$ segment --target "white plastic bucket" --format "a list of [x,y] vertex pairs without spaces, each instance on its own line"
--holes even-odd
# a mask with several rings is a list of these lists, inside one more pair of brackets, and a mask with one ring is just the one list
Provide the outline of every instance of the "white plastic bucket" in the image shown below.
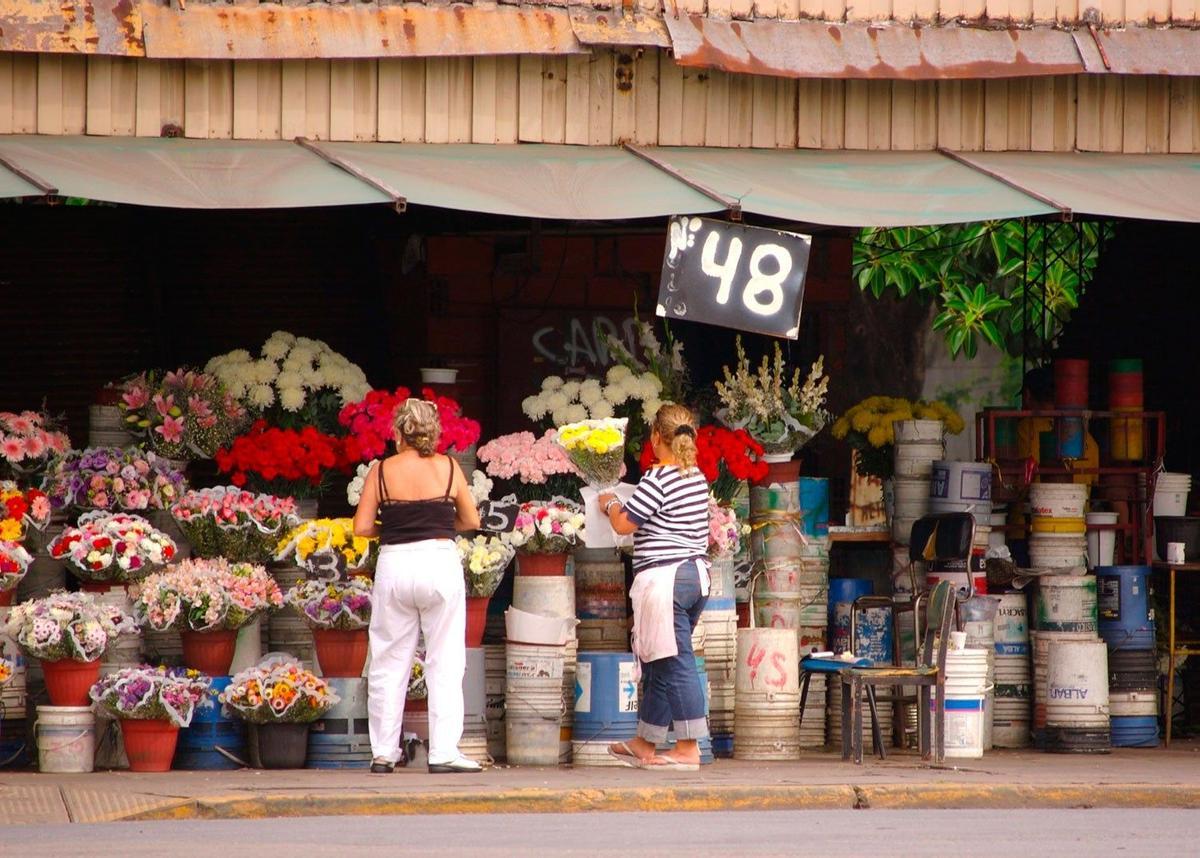
[[993,511],[985,517],[991,530],[988,535],[988,544],[989,548],[997,548],[1006,545],[1007,511]]
[[1155,517],[1182,517],[1186,515],[1187,507],[1187,500],[1190,490],[1176,489],[1168,489],[1158,486],[1155,492],[1153,503]]
[[[988,654],[986,649],[967,649],[948,652],[946,664],[944,730],[946,756],[953,758],[982,758],[984,749],[986,709],[985,702],[988,687],[986,675]],[[931,709],[937,702],[931,699]]]
[[897,516],[911,517],[916,518],[927,514],[930,507],[930,497],[929,492],[930,480],[905,478],[897,476],[894,480],[895,509]]
[[517,714],[510,711],[505,719],[505,740],[507,762],[516,765],[557,766],[561,755],[561,723],[559,719],[551,720]]
[[1087,552],[1087,540],[1084,534],[1069,534],[1035,533],[1030,536],[1028,544],[1031,568],[1045,570],[1053,569],[1086,571],[1088,565]]
[[938,504],[954,506],[967,505],[974,509],[985,509],[990,513],[991,499],[992,465],[986,462],[960,461],[938,461],[933,464],[930,487],[930,496],[935,508]]
[[1157,701],[1159,696],[1156,691],[1149,690],[1137,691],[1110,692],[1109,701],[1110,717],[1156,717],[1158,713]]
[[1084,517],[1088,494],[1087,484],[1063,483],[1032,483],[1029,494],[1031,510],[1034,516],[1054,518],[1080,518]]
[[539,645],[564,645],[572,636],[574,628],[578,621],[572,618],[546,617],[510,607],[505,614],[506,637],[508,641]]
[[38,706],[35,730],[38,751],[39,771],[46,773],[91,773],[94,767],[96,738],[95,717],[90,707],[70,707]]
[[913,443],[926,443],[935,442],[941,445],[944,435],[944,428],[942,422],[938,420],[915,420],[893,421],[894,442],[898,445]]
[[995,620],[994,635],[994,648],[997,657],[1012,656],[1023,657],[1027,665],[1030,652],[1029,639],[1029,624],[1027,595],[1023,592],[1001,594],[996,597],[999,601]]
[[429,384],[454,384],[456,381],[458,370],[451,368],[421,368],[420,371],[422,383]]
[[1109,703],[1107,646],[1102,640],[1052,642],[1048,649],[1046,717],[1046,726],[1103,727],[1109,724]]
[[931,474],[933,463],[944,458],[945,448],[941,441],[933,442],[897,443],[893,454],[894,476],[901,478],[914,478],[928,480]]
[[1042,632],[1096,633],[1098,629],[1098,593],[1096,577],[1091,575],[1054,575],[1040,578],[1036,599],[1037,628]]
[[513,580],[513,597],[512,606],[518,610],[546,617],[561,618],[574,618],[576,614],[575,607],[575,580],[570,576],[538,576],[518,575]]
[[1092,529],[1092,525],[1114,525],[1118,523],[1119,514],[1115,512],[1094,512],[1086,514],[1086,521],[1088,526],[1087,539],[1088,556],[1091,566],[1112,566],[1114,562],[1116,539],[1116,530],[1098,530]]

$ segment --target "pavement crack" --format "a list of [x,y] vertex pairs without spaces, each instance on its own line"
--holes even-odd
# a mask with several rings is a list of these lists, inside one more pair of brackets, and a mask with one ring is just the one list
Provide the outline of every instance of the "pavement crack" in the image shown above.
[[867,792],[861,787],[853,785],[851,787],[855,794],[855,801],[853,807],[855,809],[870,809],[870,802]]

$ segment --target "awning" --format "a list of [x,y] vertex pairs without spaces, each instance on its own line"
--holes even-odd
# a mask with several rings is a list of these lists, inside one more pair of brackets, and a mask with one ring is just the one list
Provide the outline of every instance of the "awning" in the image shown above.
[[1159,155],[1091,153],[1023,153],[960,153],[958,157],[990,172],[1013,185],[1030,190],[1077,214],[1181,222],[1200,222],[1200,155]]
[[217,209],[308,207],[389,202],[388,196],[291,142],[21,135],[0,137],[0,158],[31,172],[58,190],[60,195],[127,204],[176,208]]
[[1019,191],[936,152],[892,152],[724,149],[660,147],[641,150],[650,158],[679,173],[681,177],[709,189],[724,198],[740,200],[742,211],[798,222],[850,226],[895,226],[955,223],[1054,214],[1056,210]]
[[320,147],[399,191],[411,203],[487,213],[538,218],[584,220],[632,219],[673,214],[715,212],[726,207],[620,148],[541,144],[490,145],[460,144],[322,143]]

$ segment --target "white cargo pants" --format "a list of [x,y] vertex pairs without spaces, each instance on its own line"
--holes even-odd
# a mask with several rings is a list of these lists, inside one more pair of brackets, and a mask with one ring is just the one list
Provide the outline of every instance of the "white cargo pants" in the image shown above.
[[383,546],[380,552],[373,587],[368,684],[369,730],[373,756],[393,762],[399,760],[403,715],[408,682],[420,633],[424,634],[430,734],[428,759],[430,764],[445,764],[458,758],[464,718],[463,680],[465,669],[465,584],[456,547],[451,540],[429,540],[406,544]]

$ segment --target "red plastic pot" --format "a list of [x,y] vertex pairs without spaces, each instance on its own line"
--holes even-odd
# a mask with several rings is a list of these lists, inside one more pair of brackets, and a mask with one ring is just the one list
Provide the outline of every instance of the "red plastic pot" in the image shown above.
[[228,675],[235,653],[237,638],[237,630],[224,630],[196,631],[188,630],[180,632],[181,638],[184,664],[188,667],[212,676]]
[[130,770],[136,772],[165,772],[170,770],[178,738],[179,726],[165,720],[146,720],[124,719],[120,721],[125,751],[129,761]]
[[91,703],[89,692],[92,686],[98,681],[100,672],[100,660],[83,662],[65,659],[54,661],[43,660],[41,664],[46,688],[52,706],[87,706]]
[[565,575],[568,556],[566,553],[556,554],[519,553],[517,559],[517,574],[533,576],[552,576]]
[[466,596],[466,631],[465,640],[467,649],[481,647],[487,620],[487,610],[491,597]]
[[764,478],[755,482],[756,485],[767,486],[773,483],[795,483],[799,481],[802,463],[802,459],[793,459],[786,462],[777,462],[767,463],[767,472]]
[[367,629],[343,630],[314,628],[312,634],[317,657],[323,675],[327,677],[360,678],[368,655],[369,638]]

